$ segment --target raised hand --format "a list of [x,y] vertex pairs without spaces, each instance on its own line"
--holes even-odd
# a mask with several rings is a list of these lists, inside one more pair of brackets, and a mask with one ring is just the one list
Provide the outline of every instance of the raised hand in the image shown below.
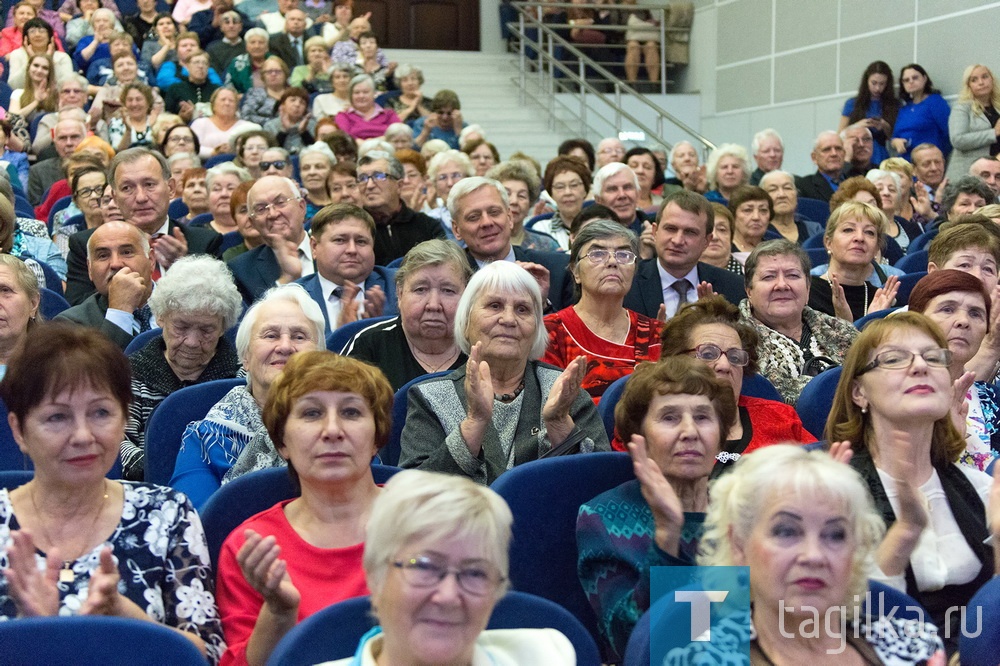
[[481,359],[482,342],[477,342],[470,350],[464,385],[467,403],[467,416],[460,426],[461,435],[473,457],[478,457],[485,431],[492,419],[493,412],[494,392],[489,364]]
[[683,507],[675,491],[663,474],[657,463],[648,456],[645,438],[639,435],[633,435],[627,446],[632,459],[634,473],[640,484],[642,494],[653,514],[655,530],[654,539],[661,550],[676,557],[679,553],[680,534],[684,521]]
[[386,302],[386,297],[385,293],[380,286],[376,285],[365,291],[364,310],[364,318],[371,318],[383,316]]
[[100,551],[99,567],[91,575],[88,591],[88,595],[79,612],[83,615],[122,616],[122,598],[118,592],[118,585],[120,578],[120,574],[110,547],[105,547]]
[[587,357],[580,355],[571,361],[556,380],[553,385],[545,404],[542,409],[542,416],[544,421],[556,421],[568,417],[570,409],[579,394],[587,369]]
[[640,238],[640,259],[649,259],[656,256],[656,251],[653,224],[645,220],[642,224],[642,232]]
[[528,271],[538,284],[541,292],[541,296],[543,303],[549,298],[550,286],[550,271],[543,265],[531,262],[517,261],[516,264]]
[[933,209],[928,192],[925,185],[920,181],[914,182],[912,193],[910,200],[911,205],[914,211],[925,218],[933,218]]
[[845,293],[843,288],[840,284],[837,275],[829,272],[829,277],[831,284],[833,305],[835,314],[837,317],[849,322],[853,322],[854,318],[853,313],[847,301]]
[[712,284],[706,281],[703,281],[696,285],[696,289],[697,299],[702,299],[711,297],[716,295]]
[[853,450],[850,442],[845,440],[846,441],[835,442],[831,442],[828,452],[833,459],[844,464],[848,464],[853,456]]
[[954,381],[951,409],[951,417],[954,425],[963,439],[967,436],[967,418],[970,406],[967,395],[975,380],[975,373],[970,371],[964,373]]
[[301,596],[289,577],[285,561],[279,558],[281,550],[274,535],[263,537],[249,528],[245,533],[246,540],[237,553],[236,560],[247,582],[263,597],[271,612],[280,615],[292,615],[297,614]]
[[897,276],[891,274],[887,279],[883,287],[877,289],[868,310],[874,312],[892,307],[899,289],[899,280]]
[[9,567],[2,572],[7,580],[11,596],[15,603],[19,617],[30,617],[53,616],[58,613],[60,600],[57,584],[60,567],[59,553],[55,547],[48,550],[45,567],[40,570],[37,565],[35,545],[31,533],[25,529],[9,533],[11,542],[8,552]]

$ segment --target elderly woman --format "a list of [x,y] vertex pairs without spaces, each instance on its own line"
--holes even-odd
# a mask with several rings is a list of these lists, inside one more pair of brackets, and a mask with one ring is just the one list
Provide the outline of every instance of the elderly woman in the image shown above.
[[[952,359],[949,368],[953,382],[959,380],[966,371],[966,367],[978,351],[989,329],[992,300],[989,292],[979,278],[965,271],[944,269],[933,271],[919,281],[912,291],[908,306],[910,311],[924,314],[939,327],[947,340]],[[976,381],[968,392],[969,411],[966,420],[966,448],[958,462],[983,471],[996,459],[1000,450],[1000,399],[992,383]]]
[[576,357],[560,372],[537,362],[545,350],[547,338],[542,319],[542,301],[537,282],[525,269],[511,262],[499,261],[484,266],[473,276],[459,303],[454,326],[456,340],[470,358],[466,366],[442,378],[425,381],[410,389],[408,418],[402,434],[400,466],[464,475],[480,483],[492,483],[499,475],[518,464],[544,456],[609,449],[606,435],[591,397],[580,388],[586,371],[586,357]]
[[240,367],[232,344],[222,335],[236,323],[241,311],[242,301],[231,274],[222,262],[208,256],[189,256],[178,259],[158,282],[148,302],[152,314],[162,331],[145,346],[130,355],[133,400],[129,408],[129,417],[121,447],[123,478],[141,480],[144,470],[144,438],[146,426],[153,410],[169,395],[180,388],[209,381],[235,377]]
[[715,216],[713,227],[713,231],[710,235],[707,247],[703,251],[700,257],[701,262],[742,275],[744,270],[743,265],[734,255],[732,250],[733,216],[728,207],[714,202],[712,206]]
[[454,322],[459,301],[472,274],[466,255],[455,244],[442,240],[430,240],[418,244],[407,253],[395,276],[399,316],[367,327],[353,338],[341,353],[368,362],[381,368],[395,391],[415,378],[429,373],[461,369],[468,359],[456,342],[454,335]]
[[395,156],[403,166],[404,176],[400,183],[400,196],[409,208],[416,211],[421,211],[427,203],[427,165],[420,153],[411,149],[405,149],[395,151]]
[[110,42],[115,31],[117,20],[114,14],[111,10],[102,7],[94,11],[90,17],[90,23],[92,27],[92,34],[83,36],[77,43],[73,55],[74,63],[79,71],[86,72],[93,61],[111,57]]
[[4,253],[0,255],[0,323],[0,378],[6,374],[8,363],[13,355],[22,347],[29,337],[28,332],[32,330],[38,318],[40,301],[39,282],[34,272],[19,258],[7,253],[11,249],[3,247]]
[[[413,133],[412,128],[402,122],[391,124],[385,131],[384,140],[392,145],[394,151],[407,150],[413,148]],[[371,140],[380,140],[376,138]]]
[[[852,200],[840,205],[829,217],[824,235],[824,245],[831,256],[825,273],[812,277],[809,304],[812,309],[852,322],[868,313],[892,307],[898,288],[898,277],[886,274],[878,264],[873,263],[878,252],[885,246],[888,221],[884,213],[874,205]],[[872,274],[881,272],[877,277],[884,286],[877,287],[869,281]]]
[[[288,66],[285,62],[276,56],[269,56],[263,61],[259,71],[263,80],[262,85],[250,87],[243,92],[240,109],[242,118],[248,121],[264,126],[268,121],[276,116],[279,102],[289,86],[287,82],[289,74]],[[237,63],[239,57],[230,66],[230,71]]]
[[402,122],[412,126],[417,119],[430,115],[431,99],[423,95],[420,87],[425,83],[423,72],[419,67],[408,64],[404,64],[397,67],[394,76],[400,90],[400,95],[389,100],[386,106],[396,112]]
[[487,172],[486,177],[500,182],[504,187],[508,196],[510,213],[512,218],[511,244],[524,248],[549,252],[561,252],[559,245],[552,237],[524,228],[524,222],[540,195],[541,183],[537,173],[530,164],[522,160],[511,160],[497,165]]
[[908,183],[904,192],[904,186],[900,174],[894,171],[881,169],[872,169],[864,176],[877,188],[879,195],[879,206],[887,218],[886,236],[893,239],[905,254],[911,241],[923,232],[920,226],[902,217],[903,207],[903,197],[907,196],[912,183]]
[[60,82],[73,75],[74,69],[72,58],[57,47],[57,41],[52,26],[44,20],[36,17],[26,21],[23,28],[23,45],[7,54],[7,65],[9,73],[8,84],[12,89],[24,88],[28,71],[28,63],[30,58],[35,55],[50,54],[53,61],[56,82]]
[[178,124],[167,129],[160,145],[160,150],[167,159],[176,153],[192,153],[196,155],[200,153],[200,142],[197,135],[193,132],[189,126],[182,124]]
[[237,112],[238,101],[237,95],[233,90],[223,87],[215,90],[210,97],[211,115],[196,119],[191,124],[192,131],[198,136],[200,145],[200,157],[206,159],[217,153],[226,153],[231,152],[231,145],[234,136],[246,131],[258,128],[255,124],[248,121],[239,119]]
[[277,108],[277,116],[264,123],[264,130],[275,135],[278,144],[291,154],[297,154],[304,146],[313,144],[316,120],[309,115],[309,93],[301,87],[290,87],[283,92],[278,101]]
[[178,182],[181,193],[180,199],[188,208],[188,214],[177,221],[187,225],[196,217],[205,213],[209,212],[209,198],[206,178],[207,170],[203,168],[192,168],[184,171]]
[[[265,87],[273,87],[277,89],[280,82],[282,88],[286,85],[289,74],[287,66],[277,68],[283,72],[284,80],[276,71],[265,72],[264,68],[268,60],[274,59],[284,64],[281,60],[275,57],[268,58],[269,34],[264,28],[254,27],[243,34],[247,52],[240,54],[233,58],[226,70],[226,85],[236,90],[241,96],[255,89],[259,90]],[[255,93],[253,97],[259,102],[263,99]],[[259,121],[249,118],[244,112],[244,117],[255,122]]]
[[598,618],[598,628],[612,661],[620,661],[633,627],[649,606],[651,566],[691,565],[698,550],[704,516],[708,508],[708,482],[726,427],[737,417],[732,391],[704,364],[682,355],[639,366],[627,384],[615,411],[617,429],[628,444],[637,478],[599,495],[581,506],[577,521],[578,575]]
[[350,107],[336,114],[335,119],[338,127],[344,132],[356,140],[383,136],[388,125],[401,121],[394,111],[382,107],[375,103],[375,84],[372,78],[366,74],[359,74],[351,79],[349,87]]
[[704,196],[712,202],[728,204],[729,198],[738,187],[748,183],[751,172],[747,152],[744,147],[736,144],[722,144],[709,155],[706,164],[706,171],[709,190]]
[[[154,96],[150,87],[140,82],[134,81],[123,86],[119,99],[121,106],[119,114],[109,120],[107,135],[109,143],[118,151],[133,147],[153,145],[152,132],[152,123],[155,118],[153,111]],[[127,55],[122,58],[132,57]]]
[[[894,664],[905,666],[946,663],[934,625],[892,617],[892,613],[882,614],[873,594],[869,615],[857,616],[858,600],[864,598],[868,588],[867,573],[871,557],[879,551],[885,528],[859,475],[826,453],[776,445],[740,461],[733,473],[713,483],[698,564],[704,566],[749,566],[751,613],[711,627],[713,643],[692,643],[683,650],[693,653],[672,655],[687,664],[702,658],[702,663],[724,663],[734,654],[714,654],[713,646],[730,646],[736,650],[746,650],[749,639],[750,664],[817,664],[833,658],[839,663]],[[742,630],[752,625],[752,633]]]
[[200,509],[215,490],[219,488],[224,476],[253,437],[264,430],[261,413],[272,385],[292,356],[299,352],[325,348],[323,313],[300,285],[289,284],[275,287],[264,294],[247,312],[240,325],[236,338],[237,355],[247,375],[247,384],[234,388],[210,409],[204,419],[188,425],[183,435],[170,487],[185,493],[196,509]]
[[230,196],[230,213],[242,238],[242,242],[226,250],[221,258],[227,263],[241,254],[263,244],[263,239],[259,230],[250,220],[247,200],[249,191],[255,181],[249,181],[240,183]]
[[329,180],[332,168],[336,162],[336,158],[327,144],[323,143],[316,143],[303,149],[299,154],[299,165],[300,179],[303,187],[306,191],[306,218],[311,219],[319,210],[333,202],[329,190]]
[[[939,327],[925,316],[907,311],[866,325],[846,357],[827,423],[826,436],[832,441],[849,441],[855,452],[850,464],[861,473],[889,530],[874,556],[878,569],[873,577],[904,591],[921,603],[944,633],[946,644],[953,650],[959,634],[959,616],[946,609],[967,604],[972,594],[996,573],[993,545],[997,543],[997,492],[990,502],[991,478],[982,472],[956,463],[967,444],[955,426],[972,372],[953,382],[950,367],[953,355]],[[987,519],[987,503],[994,517],[992,529]]]
[[37,17],[37,11],[31,3],[23,0],[12,7],[11,14],[14,21],[11,25],[0,30],[0,57],[7,58],[10,53],[24,45],[24,27],[28,20]]
[[34,479],[14,490],[0,490],[0,558],[7,565],[0,579],[0,619],[13,622],[22,617],[68,615],[108,615],[163,624],[185,636],[215,664],[225,646],[215,606],[213,584],[204,533],[194,509],[181,492],[148,484],[115,481],[105,478],[117,458],[130,397],[129,364],[119,348],[94,329],[60,324],[41,325],[12,362],[11,371],[0,385],[15,440],[34,463]]
[[104,212],[101,201],[107,182],[105,169],[95,166],[84,166],[74,171],[70,178],[73,202],[83,216],[83,224],[74,223],[70,225],[62,224],[53,231],[52,239],[65,258],[69,250],[69,237],[80,230],[96,228],[104,222]]
[[101,204],[104,222],[117,221],[124,221],[124,216],[113,195],[113,189],[110,183],[105,188],[101,200]]
[[177,34],[177,24],[168,13],[160,13],[153,19],[153,27],[143,41],[140,57],[143,63],[149,63],[154,71],[158,70],[164,63],[176,60]]
[[350,85],[353,75],[353,67],[347,63],[334,63],[331,69],[331,80],[332,90],[318,95],[313,99],[312,114],[317,119],[333,117],[349,108],[351,104]]
[[332,91],[331,70],[332,65],[329,51],[323,38],[317,35],[306,40],[304,48],[306,59],[305,64],[299,65],[292,70],[289,82],[291,86],[304,88],[309,94],[328,93]]
[[[278,642],[297,622],[338,601],[368,594],[362,563],[366,525],[380,490],[373,481],[370,461],[389,437],[392,390],[379,369],[326,351],[304,351],[292,357],[271,384],[262,417],[278,461],[288,466],[289,474],[302,493],[248,519],[231,533],[222,546],[218,566],[218,601],[228,646],[224,662],[263,664]],[[316,451],[316,443],[337,442],[329,454]]]
[[250,182],[252,178],[247,170],[239,167],[230,162],[224,162],[213,167],[207,171],[206,180],[208,191],[208,210],[212,215],[212,219],[209,225],[213,230],[221,234],[239,230],[237,223],[231,213],[230,202],[232,194],[241,183]]
[[596,404],[608,386],[618,379],[631,373],[639,362],[657,360],[660,355],[660,322],[656,320],[623,307],[624,298],[631,288],[635,273],[639,241],[634,232],[618,223],[599,219],[587,225],[575,236],[571,249],[569,266],[573,274],[580,298],[576,304],[543,318],[548,335],[548,345],[541,361],[564,369],[580,356],[586,357],[587,367],[581,387],[590,394]]
[[952,181],[968,174],[973,162],[982,157],[996,157],[1000,152],[1000,86],[996,85],[994,77],[990,69],[984,65],[974,64],[966,68],[963,74],[962,85],[958,100],[951,110],[948,123],[950,140],[954,150],[950,158],[946,176]]
[[232,162],[238,166],[247,169],[254,179],[261,177],[260,163],[264,152],[271,148],[276,148],[278,144],[273,134],[262,130],[254,129],[240,134],[235,140],[234,151],[237,157]]
[[[332,666],[349,666],[353,664],[540,664],[566,666],[577,663],[573,647],[564,635],[553,629],[485,630],[494,607],[507,589],[512,516],[505,502],[494,492],[461,478],[410,470],[391,477],[374,503],[367,530],[363,562],[373,613],[381,626],[363,637],[355,657],[330,662]],[[449,617],[447,630],[419,621],[424,615]],[[455,581],[446,580],[451,572],[455,572]]]
[[788,240],[801,244],[807,239],[822,232],[823,226],[816,222],[802,218],[796,213],[798,202],[798,196],[793,175],[783,170],[772,170],[762,176],[759,185],[771,199],[773,212],[769,228]]
[[428,208],[427,214],[440,221],[449,239],[455,241],[455,236],[453,231],[451,214],[447,206],[448,196],[453,186],[461,180],[474,175],[475,170],[468,156],[460,151],[453,149],[446,149],[429,160],[427,170],[428,181],[433,184],[436,198],[427,204]]
[[878,167],[883,170],[895,173],[900,177],[900,209],[897,214],[921,233],[932,223],[936,216],[934,205],[930,200],[927,190],[923,187],[915,187],[913,164],[897,156],[883,161]]
[[174,152],[167,160],[170,170],[172,179],[173,178],[177,184],[186,170],[196,168],[202,168],[202,163],[196,154],[184,152]]
[[665,182],[662,165],[652,151],[644,147],[634,147],[625,153],[625,163],[630,167],[637,177],[639,184],[636,206],[647,213],[655,215],[663,196],[653,194],[654,190],[659,190]]
[[732,235],[732,252],[740,253],[744,257],[762,242],[765,235],[768,231],[771,220],[774,214],[773,202],[767,192],[761,188],[747,185],[743,185],[736,188],[728,198],[728,207],[734,218],[734,223]]
[[797,244],[781,239],[762,242],[749,256],[745,265],[745,283],[748,298],[739,305],[743,321],[753,327],[761,338],[759,366],[761,372],[777,389],[787,403],[795,404],[803,387],[813,376],[826,369],[841,364],[858,331],[848,322],[816,311],[807,306],[810,291],[809,258]]
[[815,437],[807,431],[793,408],[786,404],[741,394],[744,376],[757,374],[760,338],[754,329],[741,320],[739,310],[720,296],[716,295],[686,305],[663,326],[661,357],[689,355],[707,364],[732,390],[738,411],[724,434],[722,449],[713,472],[713,477],[728,471],[742,455],[771,444],[795,442],[807,443],[816,441]]
[[470,160],[474,166],[476,176],[483,176],[494,166],[500,162],[500,158],[499,153],[494,145],[485,140],[486,139],[475,139],[464,144],[461,150],[469,156]]
[[539,231],[554,237],[563,251],[569,251],[570,245],[569,234],[572,222],[582,209],[592,185],[592,176],[586,165],[576,158],[565,156],[560,156],[548,162],[543,179],[544,189],[556,205],[556,211],[550,219],[541,221],[535,225]]

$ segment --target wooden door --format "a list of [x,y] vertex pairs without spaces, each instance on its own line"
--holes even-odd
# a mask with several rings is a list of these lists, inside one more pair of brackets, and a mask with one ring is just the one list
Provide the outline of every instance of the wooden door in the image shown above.
[[390,48],[478,51],[480,47],[479,34],[479,3],[475,0],[356,0],[354,12],[356,16],[370,11],[373,30],[379,38],[379,45]]

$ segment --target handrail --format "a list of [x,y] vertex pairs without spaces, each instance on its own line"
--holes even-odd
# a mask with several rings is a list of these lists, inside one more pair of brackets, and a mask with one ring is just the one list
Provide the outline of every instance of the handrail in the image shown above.
[[[652,139],[671,149],[671,144],[663,138],[663,124],[665,119],[701,144],[705,152],[717,147],[714,143],[621,80],[553,30],[552,26],[571,27],[563,24],[545,24],[540,19],[542,3],[535,2],[511,3],[518,14],[518,23],[507,25],[516,35],[520,44],[519,51],[520,67],[519,82],[522,98],[527,94],[527,43],[538,53],[537,67],[540,87],[545,89],[544,74],[548,70],[550,92],[554,92],[553,78],[557,70],[580,87],[580,119],[586,125],[587,107],[585,97],[589,92],[615,109],[615,126],[620,128],[622,119],[626,119]],[[622,108],[621,99],[622,92],[627,93],[655,113],[657,129],[653,130],[633,115]],[[641,9],[660,10],[661,80],[665,92],[666,78],[665,39],[666,31],[663,12],[669,9],[668,5],[660,6],[641,5]],[[606,82],[614,86],[614,99],[589,83],[584,75],[587,69],[594,71]],[[578,73],[554,57],[554,48],[557,44],[577,59]],[[608,9],[608,4],[582,4],[558,2],[545,2],[544,7],[554,7]],[[538,41],[527,36],[528,27],[538,29]],[[624,26],[595,26],[589,27],[614,31],[616,27],[625,30]],[[550,114],[553,110],[554,95],[550,95]]]

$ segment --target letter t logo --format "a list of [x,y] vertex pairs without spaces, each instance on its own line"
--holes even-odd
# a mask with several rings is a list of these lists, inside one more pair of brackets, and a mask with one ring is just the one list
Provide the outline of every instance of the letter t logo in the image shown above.
[[696,590],[681,590],[674,592],[675,601],[691,603],[691,641],[711,641],[710,627],[711,619],[710,604],[714,602],[718,603],[724,601],[728,595],[728,591]]

